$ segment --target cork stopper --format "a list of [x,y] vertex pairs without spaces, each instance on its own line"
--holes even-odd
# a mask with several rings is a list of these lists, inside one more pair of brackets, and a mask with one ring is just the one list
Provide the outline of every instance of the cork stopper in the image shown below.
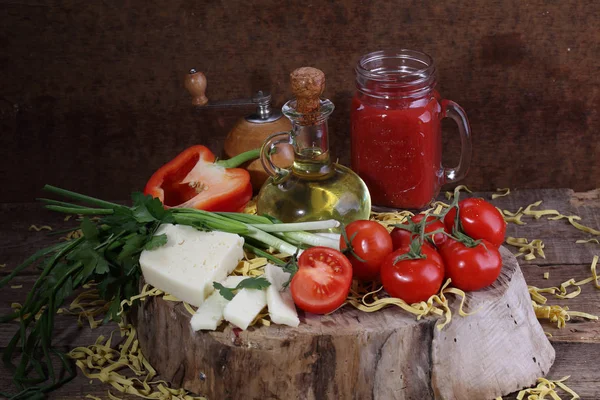
[[290,75],[292,92],[296,98],[296,111],[300,113],[314,113],[319,111],[320,105],[320,98],[325,88],[325,75],[321,70],[310,67],[302,67],[293,71]]

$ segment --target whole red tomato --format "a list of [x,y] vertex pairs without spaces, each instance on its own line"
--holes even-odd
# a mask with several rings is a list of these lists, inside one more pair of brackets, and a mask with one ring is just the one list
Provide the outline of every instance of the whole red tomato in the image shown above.
[[[418,226],[412,225],[406,225],[408,229],[396,227],[391,231],[391,234],[394,251],[404,245],[409,245],[415,237],[416,237],[420,234]],[[430,233],[437,230],[444,230],[444,225],[441,220],[432,216],[428,216],[425,228],[425,233]],[[444,234],[434,234],[432,240],[437,247],[441,246],[445,243],[447,236]],[[411,217],[411,222],[414,224],[419,224],[424,217],[424,214],[418,214]]]
[[291,294],[295,304],[301,309],[308,312],[319,314],[325,314],[333,311],[341,305],[347,297],[352,280],[352,266],[345,256],[339,251],[324,247],[312,247],[301,254],[298,260],[298,270],[292,279],[290,285]]
[[497,248],[486,240],[482,240],[480,243],[473,247],[468,247],[463,243],[453,240],[448,240],[444,247],[440,248],[440,253],[443,259],[446,273],[446,277],[452,279],[452,285],[464,291],[475,291],[491,285],[498,277],[502,268],[502,258]]
[[[436,263],[443,266],[444,262],[440,254],[433,246],[426,242],[421,245],[421,253],[426,256],[427,259],[431,260]],[[410,250],[410,244],[408,245],[405,244],[394,250],[394,254],[399,252],[400,255],[408,253]],[[419,239],[414,239],[417,240]]]
[[409,230],[401,228],[395,227],[390,234],[392,241],[394,251],[402,246],[409,246],[413,239],[417,237],[418,235]]
[[[444,230],[444,223],[438,218],[432,216],[428,216],[426,222],[425,233],[429,233],[433,232],[437,230]],[[437,248],[441,247],[446,241],[447,237],[444,233],[440,233],[432,236],[432,240]],[[423,214],[417,214],[410,219],[417,224],[421,222],[425,215]]]
[[[484,239],[498,248],[505,240],[506,224],[503,217],[497,209],[490,203],[480,198],[470,198],[459,201],[459,210],[460,220],[464,233],[475,239]],[[451,233],[454,227],[456,214],[456,208],[452,208],[445,217],[444,222],[447,231]]]
[[[405,249],[401,248],[387,256],[382,264],[380,273],[383,286],[386,291],[392,296],[402,299],[410,304],[422,301],[426,301],[430,297],[438,292],[444,280],[444,266],[440,263],[441,259],[437,260],[429,251],[423,252],[427,257],[423,259],[406,259],[397,261],[398,257],[406,253]],[[430,250],[437,254],[433,249],[429,246]],[[426,249],[427,244],[422,248]]]
[[[377,222],[365,220],[359,220],[351,223],[346,227],[346,236],[350,240],[353,251],[361,260],[360,260],[351,253],[347,251],[346,256],[352,265],[353,273],[354,278],[361,280],[372,280],[378,277],[381,264],[386,256],[392,252],[392,239],[386,228]],[[348,247],[343,236],[340,239],[340,250],[344,251]]]

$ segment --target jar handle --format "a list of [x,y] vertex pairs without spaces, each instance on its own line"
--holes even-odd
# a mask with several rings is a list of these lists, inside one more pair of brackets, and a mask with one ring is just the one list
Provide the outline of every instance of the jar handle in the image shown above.
[[453,119],[458,126],[461,142],[461,153],[458,165],[453,168],[443,168],[444,174],[444,184],[458,181],[464,178],[468,171],[470,166],[472,149],[471,146],[471,129],[465,111],[455,102],[448,100],[442,100],[441,104],[443,118],[447,117]]
[[277,145],[282,144],[288,144],[293,145],[291,132],[280,132],[271,135],[265,139],[262,145],[260,153],[260,159],[263,167],[269,176],[271,176],[275,183],[279,183],[285,180],[289,175],[292,169],[286,168],[281,168],[274,164],[271,156],[277,152]]

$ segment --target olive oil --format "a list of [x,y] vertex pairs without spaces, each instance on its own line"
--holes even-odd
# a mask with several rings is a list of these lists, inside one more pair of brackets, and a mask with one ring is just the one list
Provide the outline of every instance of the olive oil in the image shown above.
[[270,177],[261,190],[257,206],[259,213],[271,215],[285,222],[298,222],[316,220],[335,219],[346,224],[359,219],[368,219],[370,211],[370,199],[367,188],[362,180],[348,168],[334,163],[331,173],[324,177],[307,178],[293,173],[285,182],[275,185]]
[[[360,177],[347,167],[331,162],[328,147],[328,129],[327,120],[335,106],[328,100],[318,100],[324,86],[324,76],[321,71],[311,68],[302,68],[292,73],[292,88],[298,99],[287,102],[283,108],[283,114],[292,121],[292,131],[273,135],[262,145],[261,158],[266,171],[271,175],[260,190],[257,205],[258,213],[272,216],[284,222],[299,222],[315,220],[335,219],[345,224],[360,219],[369,219],[371,204],[370,197],[367,187]],[[294,161],[290,169],[276,167],[271,161],[270,156],[282,142],[290,144],[294,147]]]

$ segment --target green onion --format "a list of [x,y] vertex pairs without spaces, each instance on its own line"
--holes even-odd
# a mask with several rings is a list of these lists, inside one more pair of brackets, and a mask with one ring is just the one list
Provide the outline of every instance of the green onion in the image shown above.
[[[297,223],[273,223],[265,217],[239,213],[213,213],[195,209],[173,208],[171,210],[176,223],[200,227],[205,227],[216,230],[238,234],[255,239],[264,244],[286,254],[293,254],[298,250],[297,246],[322,246],[339,249],[339,241],[305,232],[304,229],[317,230],[334,228],[340,225],[337,220],[316,221]],[[270,223],[256,224],[256,221],[264,222],[265,220]],[[274,235],[269,233],[284,233]]]
[[284,232],[284,237],[295,240],[304,244],[311,246],[320,246],[327,247],[339,250],[339,240],[336,240],[314,234],[300,231],[301,232]]
[[186,211],[180,212],[173,210],[173,216],[176,223],[184,225],[188,225],[200,228],[205,228],[244,235],[248,232],[247,225],[243,223],[199,210],[193,210],[187,209]]
[[91,197],[49,185],[45,185],[43,189],[46,191],[68,198],[75,200],[81,201],[81,202],[93,205],[100,207],[111,208],[125,208],[125,206]]
[[42,198],[38,198],[35,200],[41,201],[49,205],[54,205],[67,207],[76,208],[86,208],[88,207],[73,204],[61,201],[54,200],[52,199]]
[[250,225],[248,225],[249,232],[246,236],[250,237],[259,241],[277,250],[282,253],[290,255],[294,254],[298,251],[297,247],[279,238],[254,227]]
[[254,254],[259,257],[261,257],[265,258],[270,261],[274,264],[277,265],[282,266],[286,264],[286,262],[280,259],[265,251],[258,248],[247,243],[246,244],[245,242],[244,247],[249,250]]
[[332,220],[316,221],[305,222],[297,223],[289,223],[267,224],[252,224],[255,228],[260,229],[266,232],[287,232],[306,231],[323,230],[335,228],[339,227],[340,223],[336,220],[330,219]]
[[93,215],[109,215],[114,213],[113,209],[86,208],[70,207],[66,207],[54,205],[47,205],[44,207],[52,211],[60,212],[70,214]]
[[267,218],[263,216],[242,213],[224,212],[217,212],[216,214],[233,219],[237,221],[249,224],[273,224],[273,222]]

